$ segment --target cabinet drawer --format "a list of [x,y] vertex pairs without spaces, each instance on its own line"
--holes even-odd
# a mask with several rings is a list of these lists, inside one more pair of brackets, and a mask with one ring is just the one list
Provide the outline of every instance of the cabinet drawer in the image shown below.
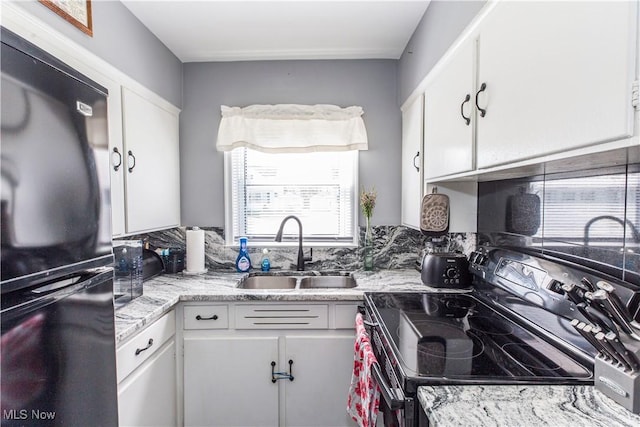
[[184,306],[184,329],[228,329],[228,307],[225,305],[202,305],[198,306]]
[[117,372],[118,384],[134,370],[158,350],[169,339],[175,335],[175,311],[171,311],[161,318],[156,321],[118,349],[116,353],[117,359]]
[[335,305],[335,329],[351,329],[355,330],[355,317],[357,313],[358,309],[358,304],[344,304],[340,305]]
[[280,304],[268,305],[263,305],[240,305],[236,306],[235,313],[236,329],[272,329],[276,328],[297,329],[324,329],[328,328],[328,305],[284,305]]

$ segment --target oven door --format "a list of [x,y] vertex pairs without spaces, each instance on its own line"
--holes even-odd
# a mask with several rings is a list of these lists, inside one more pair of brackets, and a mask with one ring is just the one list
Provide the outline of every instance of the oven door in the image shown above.
[[380,323],[374,316],[369,308],[365,306],[362,310],[365,318],[365,325],[368,332],[373,351],[376,357],[378,362],[372,365],[372,370],[373,376],[380,389],[381,396],[380,411],[383,417],[385,427],[414,427],[418,425],[416,418],[416,407],[415,398],[411,396],[407,396],[398,377],[393,368],[393,363],[389,352],[385,350]]
[[373,375],[380,389],[382,399],[379,410],[383,417],[384,427],[413,427],[418,425],[415,419],[414,414],[415,409],[414,404],[414,399],[406,397],[403,391],[400,387],[392,387],[382,371],[379,365],[373,364]]

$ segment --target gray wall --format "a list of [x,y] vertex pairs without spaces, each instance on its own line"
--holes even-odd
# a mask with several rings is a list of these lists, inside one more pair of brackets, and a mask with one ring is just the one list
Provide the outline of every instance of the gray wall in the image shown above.
[[375,187],[378,192],[378,203],[373,214],[373,223],[377,225],[394,225],[400,222],[400,188],[401,114],[396,102],[397,60],[327,60],[323,61],[270,61],[248,62],[184,63],[184,101],[180,129],[182,224],[188,225],[224,227],[223,153],[216,151],[215,146],[221,105],[242,106],[253,104],[297,103],[304,104],[326,103],[342,106],[358,105],[363,107],[369,142],[369,151],[360,151],[360,186]]
[[86,35],[36,0],[16,2],[20,7],[83,47],[89,50],[121,71],[178,107],[182,107],[182,63],[119,1],[92,1],[93,37]]
[[182,223],[186,226],[194,225],[224,227],[223,154],[215,151],[215,141],[220,118],[220,105],[244,106],[259,103],[300,103],[304,104],[327,103],[341,105],[361,105],[365,112],[364,118],[369,136],[370,151],[360,153],[360,185],[375,186],[379,196],[373,219],[374,225],[396,225],[400,223],[400,194],[401,116],[399,107],[417,86],[484,5],[486,1],[443,1],[433,0],[399,60],[289,61],[233,62],[217,63],[188,63],[183,66],[184,89],[183,110],[181,117],[181,183]]
[[432,0],[422,19],[408,43],[399,61],[398,72],[398,105],[402,104],[428,73],[486,3],[480,0],[470,1],[454,1]]

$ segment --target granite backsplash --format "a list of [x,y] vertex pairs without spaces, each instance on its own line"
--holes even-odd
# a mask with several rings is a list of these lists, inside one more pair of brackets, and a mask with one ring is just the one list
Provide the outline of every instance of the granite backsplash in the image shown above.
[[[449,250],[462,252],[468,256],[475,249],[476,237],[475,233],[452,233],[438,239],[422,235],[419,231],[403,226],[374,226],[374,269],[394,269],[413,268],[421,250],[429,243]],[[306,263],[306,270],[354,270],[362,268],[362,246],[355,248],[342,247],[334,248],[304,246],[305,256],[309,256],[310,247],[313,249],[312,260]],[[225,246],[223,229],[216,227],[202,227],[205,231],[205,267],[211,270],[235,270],[235,263],[239,248]],[[186,248],[186,226],[127,237],[126,240],[142,240],[154,247],[166,248],[171,247]],[[294,269],[297,256],[297,247],[274,248],[269,246],[269,256],[272,269]],[[254,267],[260,264],[263,246],[248,248]],[[363,240],[364,228],[361,228],[361,243]]]

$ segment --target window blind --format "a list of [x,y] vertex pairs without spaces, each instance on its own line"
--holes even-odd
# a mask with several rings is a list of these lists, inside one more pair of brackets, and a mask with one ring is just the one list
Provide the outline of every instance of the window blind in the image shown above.
[[[304,240],[308,242],[335,242],[354,243],[354,223],[356,214],[357,160],[357,151],[330,153],[325,152],[307,153],[265,153],[245,148],[239,148],[225,154],[230,156],[231,208],[230,215],[234,241],[241,236],[247,236],[252,241],[273,241],[282,220],[288,215],[296,215],[303,224]],[[298,240],[298,224],[289,220],[284,229],[283,241]]]
[[624,237],[631,238],[632,231],[625,218],[632,224],[640,224],[640,212],[632,210],[627,210],[627,206],[638,206],[638,196],[637,191],[627,193],[626,174],[611,175],[546,181],[544,185],[544,238],[560,240],[578,244],[607,245],[620,246]]

